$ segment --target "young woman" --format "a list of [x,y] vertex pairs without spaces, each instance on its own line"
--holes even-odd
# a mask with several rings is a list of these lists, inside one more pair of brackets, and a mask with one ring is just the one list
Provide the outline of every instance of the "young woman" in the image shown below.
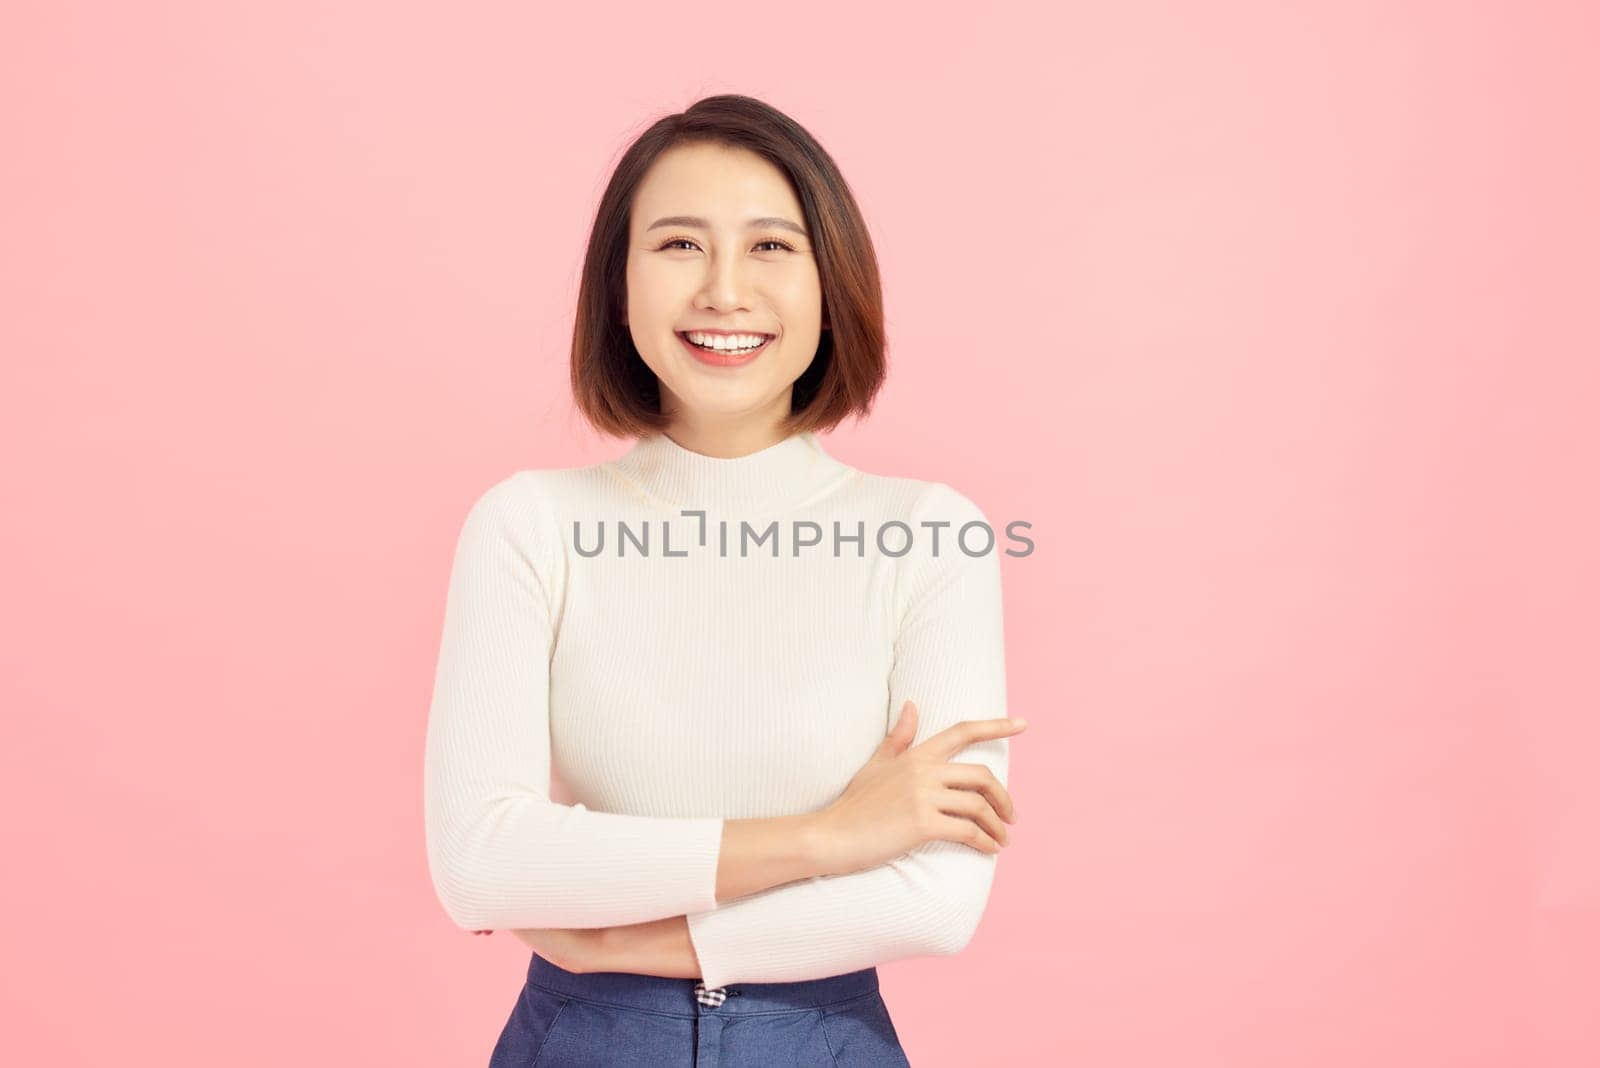
[[[1007,719],[998,545],[978,506],[945,484],[862,472],[827,454],[815,434],[868,411],[886,372],[881,297],[873,246],[852,195],[829,155],[789,117],[752,98],[726,94],[655,123],[625,153],[604,194],[587,250],[571,357],[576,405],[599,430],[635,440],[621,459],[580,468],[520,470],[489,488],[468,511],[456,547],[426,743],[425,809],[429,870],[446,913],[465,930],[513,930],[534,949],[526,981],[490,1059],[496,1068],[632,1064],[879,1066],[907,1063],[878,985],[878,962],[959,952],[978,926],[1014,807],[1005,786],[1009,739],[1024,723]],[[553,799],[552,767],[574,801]]]

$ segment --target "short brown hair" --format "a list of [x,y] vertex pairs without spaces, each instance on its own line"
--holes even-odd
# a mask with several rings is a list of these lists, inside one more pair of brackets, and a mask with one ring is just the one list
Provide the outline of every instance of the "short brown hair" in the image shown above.
[[587,248],[581,277],[571,355],[571,382],[578,409],[601,433],[634,438],[663,430],[669,420],[660,410],[659,381],[639,354],[622,319],[632,200],[647,170],[663,152],[678,145],[711,143],[754,151],[782,171],[794,187],[812,237],[827,322],[815,358],[795,382],[786,432],[830,429],[850,415],[866,416],[886,375],[886,339],[879,272],[871,239],[854,197],[832,158],[803,127],[770,105],[745,95],[727,94],[703,98],[684,111],[658,120],[636,139],[621,158],[601,198]]

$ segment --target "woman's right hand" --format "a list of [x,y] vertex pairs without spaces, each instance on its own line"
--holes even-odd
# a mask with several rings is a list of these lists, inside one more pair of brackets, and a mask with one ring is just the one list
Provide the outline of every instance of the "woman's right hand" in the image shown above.
[[1014,735],[1026,727],[1025,721],[1001,718],[962,721],[907,749],[916,732],[917,714],[915,703],[907,699],[897,722],[868,763],[857,773],[837,800],[814,815],[822,865],[826,874],[842,874],[878,865],[934,839],[962,843],[994,855],[1009,839],[1003,823],[1015,822],[1015,810],[1009,793],[995,775],[983,764],[952,762],[949,758],[974,742]]

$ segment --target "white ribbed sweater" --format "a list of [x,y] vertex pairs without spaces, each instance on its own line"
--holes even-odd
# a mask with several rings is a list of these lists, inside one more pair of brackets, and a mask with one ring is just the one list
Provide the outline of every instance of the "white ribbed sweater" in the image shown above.
[[[573,928],[621,925],[686,914],[706,986],[824,977],[910,956],[953,954],[968,944],[987,902],[996,858],[966,845],[934,840],[873,868],[800,880],[718,904],[715,887],[723,820],[816,812],[837,797],[881,742],[907,697],[919,705],[918,743],[957,721],[1006,715],[999,553],[1005,543],[985,537],[981,509],[946,484],[864,473],[832,458],[809,432],[732,460],[697,454],[660,435],[641,439],[619,460],[580,468],[521,470],[492,486],[469,508],[456,545],[426,738],[424,802],[428,863],[436,891],[451,920],[464,929]],[[1009,744],[1003,739],[974,744],[950,759],[984,763],[1005,781]]]

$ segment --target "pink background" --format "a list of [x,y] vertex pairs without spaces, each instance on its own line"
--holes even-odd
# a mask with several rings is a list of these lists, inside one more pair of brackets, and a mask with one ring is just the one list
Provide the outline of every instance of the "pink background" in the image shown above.
[[916,1066],[1574,1066],[1600,1063],[1600,775],[1596,649],[1597,171],[1593,5],[1478,3],[1004,5],[950,15],[858,4],[577,6],[559,15],[510,4],[9,3],[0,19],[4,545],[2,1060],[63,1065],[482,1064],[518,992],[527,951],[508,934],[478,939],[452,928],[429,887],[421,835],[421,747],[452,541],[469,500],[511,469],[595,462],[621,452],[571,415],[565,365],[579,258],[599,188],[620,149],[644,124],[709,92],[746,91],[791,112],[835,154],[861,200],[882,256],[893,350],[892,378],[872,419],[825,442],[857,467],[951,482],[999,518],[1032,521],[1036,555],[1004,562],[1012,709],[1033,721],[1012,756],[1020,818],[982,929],[964,955],[884,965],[884,991]]

